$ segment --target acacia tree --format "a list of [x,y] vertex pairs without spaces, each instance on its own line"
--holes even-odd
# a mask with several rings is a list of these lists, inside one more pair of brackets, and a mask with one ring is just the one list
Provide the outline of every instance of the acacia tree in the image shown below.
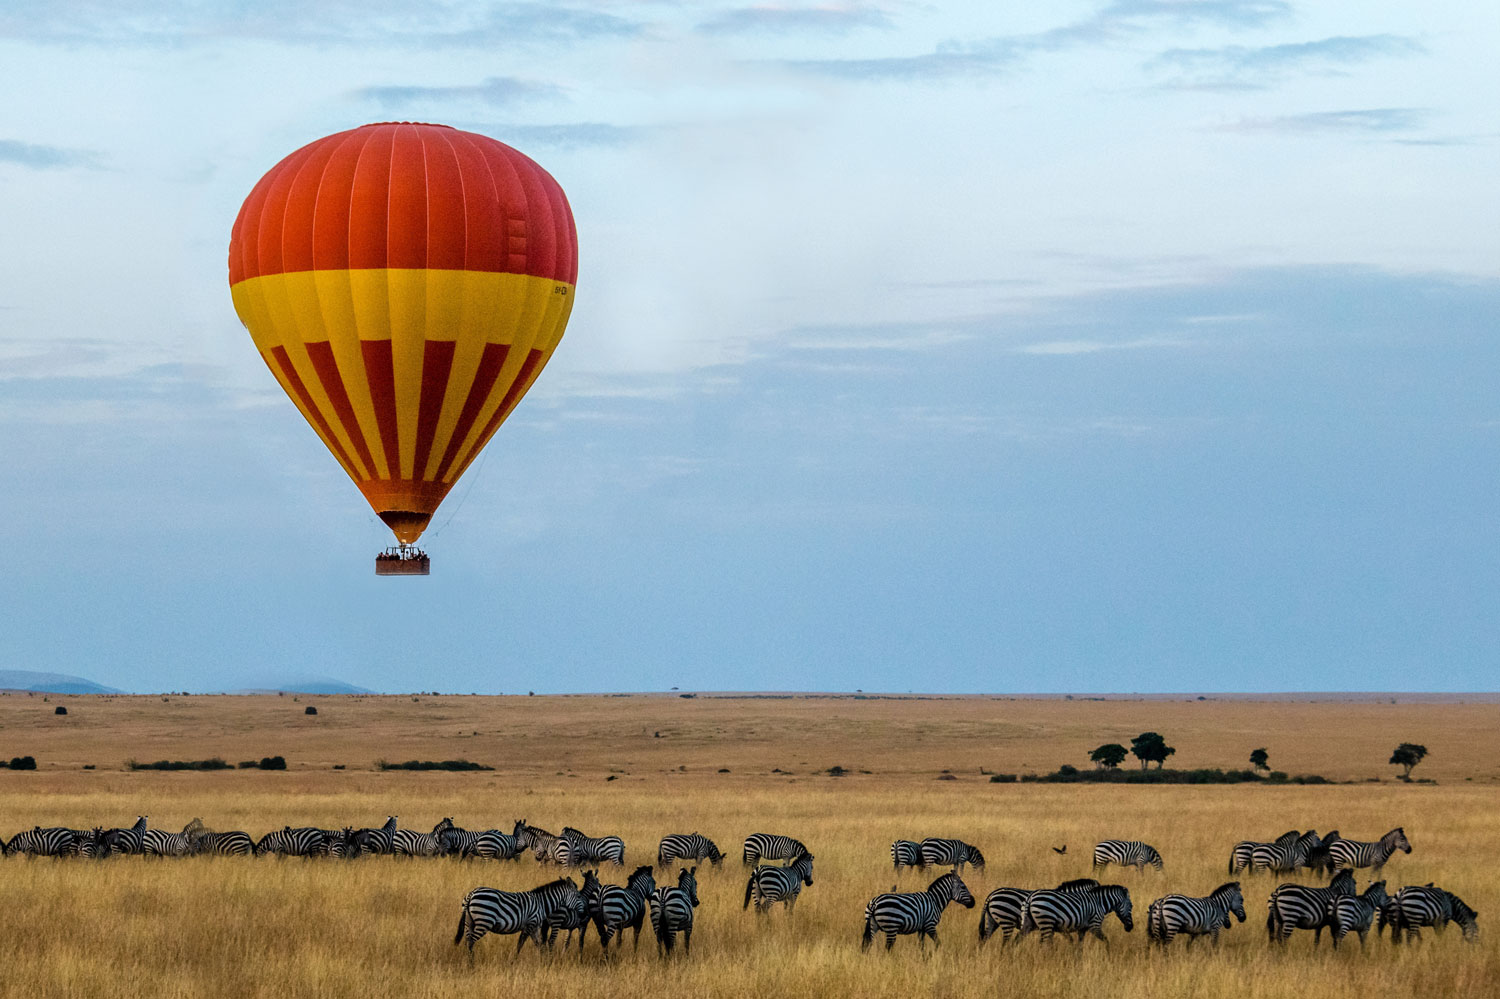
[[1264,748],[1259,748],[1252,751],[1249,758],[1249,762],[1256,771],[1268,770],[1268,751]]
[[1429,752],[1424,745],[1409,743],[1401,743],[1395,750],[1389,761],[1390,765],[1401,765],[1405,769],[1401,777],[1409,779],[1412,769],[1422,761]]
[[1141,762],[1141,768],[1145,771],[1149,762],[1156,762],[1160,770],[1165,760],[1168,756],[1175,754],[1175,748],[1166,745],[1164,738],[1160,734],[1153,732],[1145,732],[1132,740],[1131,751]]
[[1126,748],[1119,744],[1103,744],[1090,753],[1090,760],[1094,762],[1098,769],[1116,769],[1124,760],[1128,754]]

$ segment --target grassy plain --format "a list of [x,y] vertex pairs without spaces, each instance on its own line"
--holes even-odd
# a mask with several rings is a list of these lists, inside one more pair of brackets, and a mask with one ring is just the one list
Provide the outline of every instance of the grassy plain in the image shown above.
[[[591,698],[43,698],[0,696],[0,756],[35,755],[38,772],[0,772],[0,834],[40,824],[126,824],[142,811],[166,829],[200,815],[211,827],[260,833],[283,824],[377,824],[390,812],[424,830],[445,815],[470,828],[509,827],[515,818],[623,835],[631,863],[649,861],[663,832],[701,830],[732,855],[721,869],[704,872],[693,956],[660,963],[650,937],[615,958],[515,951],[510,938],[482,940],[473,965],[451,942],[463,893],[477,884],[525,889],[551,876],[528,859],[510,864],[373,859],[350,863],[225,859],[0,862],[0,994],[22,996],[145,996],[775,995],[1156,997],[1316,995],[1326,997],[1497,995],[1500,953],[1488,932],[1471,948],[1455,932],[1398,950],[1386,942],[1317,951],[1300,935],[1283,954],[1268,949],[1263,928],[1268,879],[1245,881],[1249,922],[1226,933],[1221,949],[1149,953],[1140,922],[1132,935],[1108,923],[1112,947],[976,944],[977,911],[949,909],[935,957],[903,938],[892,955],[858,950],[863,903],[895,882],[886,847],[897,836],[960,835],[986,850],[988,869],[966,878],[977,898],[999,885],[1041,885],[1088,873],[1088,846],[1105,836],[1143,837],[1163,850],[1165,874],[1121,872],[1139,910],[1166,890],[1205,894],[1221,882],[1232,842],[1310,826],[1368,838],[1403,824],[1415,848],[1386,868],[1391,887],[1434,880],[1459,892],[1490,921],[1500,898],[1500,801],[1493,747],[1500,744],[1500,704],[1285,702]],[[1302,787],[1092,787],[989,783],[979,770],[1019,773],[1085,764],[1088,748],[1151,728],[1167,736],[1180,766],[1241,766],[1251,748],[1268,747],[1274,767],[1359,783]],[[815,881],[792,916],[743,913],[739,841],[751,830],[792,832],[816,851]],[[252,758],[285,755],[289,772],[156,773],[123,771],[125,759]],[[1418,772],[1438,785],[1395,784],[1385,760],[1397,741],[1425,742],[1433,754]],[[379,760],[471,758],[499,769],[481,773],[377,773]],[[924,875],[903,873],[903,891],[926,886]],[[836,764],[854,772],[838,779],[818,772]]]

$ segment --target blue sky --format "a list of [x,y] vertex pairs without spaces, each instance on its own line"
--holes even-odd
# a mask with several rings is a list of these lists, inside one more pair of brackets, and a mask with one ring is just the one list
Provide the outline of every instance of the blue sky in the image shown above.
[[[833,689],[963,691],[1495,689],[1500,337],[1500,89],[1492,71],[1500,14],[1472,4],[1283,3],[1276,0],[1142,0],[1044,5],[575,3],[12,3],[0,16],[0,332],[0,506],[11,514],[0,667],[78,673],[125,689],[221,689],[314,674],[384,690]],[[229,304],[224,251],[240,200],[279,157],[323,133],[391,118],[440,121],[487,133],[530,153],[563,183],[579,220],[580,288],[568,334],[543,378],[446,502],[424,540],[435,561],[427,580],[373,578],[370,558],[390,537],[263,367]]]

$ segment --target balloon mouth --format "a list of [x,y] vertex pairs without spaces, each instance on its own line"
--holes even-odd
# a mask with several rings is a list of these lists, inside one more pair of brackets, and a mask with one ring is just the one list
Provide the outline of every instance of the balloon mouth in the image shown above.
[[430,522],[431,514],[406,511],[385,511],[378,514],[381,519],[393,532],[398,541],[404,545],[414,544],[420,537]]

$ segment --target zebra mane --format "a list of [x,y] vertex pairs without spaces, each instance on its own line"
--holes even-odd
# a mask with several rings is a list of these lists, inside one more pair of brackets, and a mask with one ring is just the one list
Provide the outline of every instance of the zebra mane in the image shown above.
[[1284,833],[1273,841],[1273,845],[1281,847],[1289,846],[1304,835],[1294,828]]
[[579,886],[571,877],[562,877],[529,890],[533,893],[538,893],[553,889],[568,887],[577,890]]
[[1061,882],[1054,890],[1060,891],[1087,888],[1099,887],[1099,882],[1093,878],[1082,878]]
[[1445,892],[1453,912],[1453,919],[1461,924],[1471,923],[1478,918],[1479,914],[1460,898],[1451,892]]
[[1240,891],[1241,886],[1239,881],[1234,881],[1222,885],[1210,893],[1209,897],[1213,898],[1228,894],[1232,891],[1236,892]]

